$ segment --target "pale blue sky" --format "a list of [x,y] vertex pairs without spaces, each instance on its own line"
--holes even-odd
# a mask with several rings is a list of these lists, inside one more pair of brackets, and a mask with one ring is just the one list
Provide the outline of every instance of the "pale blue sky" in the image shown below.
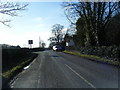
[[51,29],[52,25],[57,24],[65,25],[63,26],[66,28],[68,28],[70,24],[68,20],[66,18],[64,14],[64,11],[61,5],[62,2],[29,2],[29,6],[28,6],[26,11],[22,11],[18,13],[19,15],[18,17],[12,18],[11,19],[13,20],[10,25],[11,25],[11,28],[9,28],[1,24],[0,25],[1,26],[0,31],[0,44],[4,44],[2,43],[13,45],[20,45],[22,47],[27,47],[28,45],[28,41],[29,39],[33,40],[33,47],[38,47],[39,45],[39,35],[42,41],[43,40],[47,45],[47,47],[49,43],[48,38],[49,38],[51,33]]

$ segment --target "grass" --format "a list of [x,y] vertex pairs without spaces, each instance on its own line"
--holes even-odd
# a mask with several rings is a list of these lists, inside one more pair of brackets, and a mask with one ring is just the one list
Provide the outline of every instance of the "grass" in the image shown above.
[[[5,88],[9,85],[10,79],[11,81],[14,77],[15,76],[22,71],[24,67],[28,65],[29,63],[33,61],[36,56],[37,58],[37,54],[33,53],[30,54],[26,56],[21,60],[20,61],[22,62],[17,61],[20,62],[14,66],[11,64],[10,64],[12,68],[7,68],[9,69],[6,71],[6,70],[2,72],[2,87]],[[16,63],[15,61],[14,63]],[[12,67],[12,66],[13,66],[14,67]]]
[[65,53],[79,56],[85,58],[95,61],[97,61],[109,64],[117,66],[120,66],[120,62],[118,61],[111,60],[103,58],[98,56],[92,55],[88,55],[82,54],[75,52],[73,52],[65,50],[66,51],[62,51]]
[[25,61],[14,67],[6,72],[5,72],[2,74],[4,78],[9,78],[13,76],[15,72],[16,72],[21,69],[27,64],[31,62],[29,61],[32,61],[32,59],[28,59],[30,60]]

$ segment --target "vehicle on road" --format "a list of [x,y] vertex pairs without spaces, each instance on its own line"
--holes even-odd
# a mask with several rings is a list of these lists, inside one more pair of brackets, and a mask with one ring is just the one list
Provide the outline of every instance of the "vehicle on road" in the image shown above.
[[57,45],[53,46],[53,51],[62,51],[62,47],[60,45]]

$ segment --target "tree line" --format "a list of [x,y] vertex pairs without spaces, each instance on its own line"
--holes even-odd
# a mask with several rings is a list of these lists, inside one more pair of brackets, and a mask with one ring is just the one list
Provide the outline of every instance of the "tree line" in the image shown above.
[[65,2],[63,5],[63,6],[65,10],[65,14],[69,21],[76,26],[77,43],[76,44],[80,46],[105,46],[116,45],[120,45],[120,41],[119,37],[120,33],[120,22],[119,24],[120,18],[120,2]]
[[[120,2],[85,2],[81,2],[77,1],[79,2],[63,2],[62,7],[64,8],[64,12],[67,19],[71,22],[71,26],[75,28],[71,28],[71,27],[65,32],[67,33],[62,33],[63,25],[57,24],[53,25],[52,30],[51,30],[53,35],[54,36],[49,38],[50,42],[55,41],[58,43],[64,38],[65,34],[69,36],[76,35],[76,37],[74,40],[76,47],[96,46],[98,47],[103,46],[110,46],[115,45],[119,46],[120,44],[120,37],[119,39],[120,31]],[[72,30],[76,32],[73,34]]]

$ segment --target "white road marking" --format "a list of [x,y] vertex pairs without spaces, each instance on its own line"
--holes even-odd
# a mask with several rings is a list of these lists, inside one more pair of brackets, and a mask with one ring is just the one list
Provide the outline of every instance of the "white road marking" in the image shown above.
[[29,68],[36,60],[36,57],[28,66],[24,67],[24,70],[17,75],[11,80],[9,84],[11,88],[14,88],[14,85],[19,78],[19,77],[22,73],[27,72],[25,70]]
[[97,89],[96,88],[96,87],[87,80],[74,70],[69,66],[66,64],[65,65],[72,71],[83,80],[89,85],[93,88]]
[[10,86],[12,88],[14,88],[14,85],[18,79],[17,77],[15,80],[15,82],[14,80]]
[[24,70],[28,69],[30,66],[29,64],[28,66],[24,67]]

